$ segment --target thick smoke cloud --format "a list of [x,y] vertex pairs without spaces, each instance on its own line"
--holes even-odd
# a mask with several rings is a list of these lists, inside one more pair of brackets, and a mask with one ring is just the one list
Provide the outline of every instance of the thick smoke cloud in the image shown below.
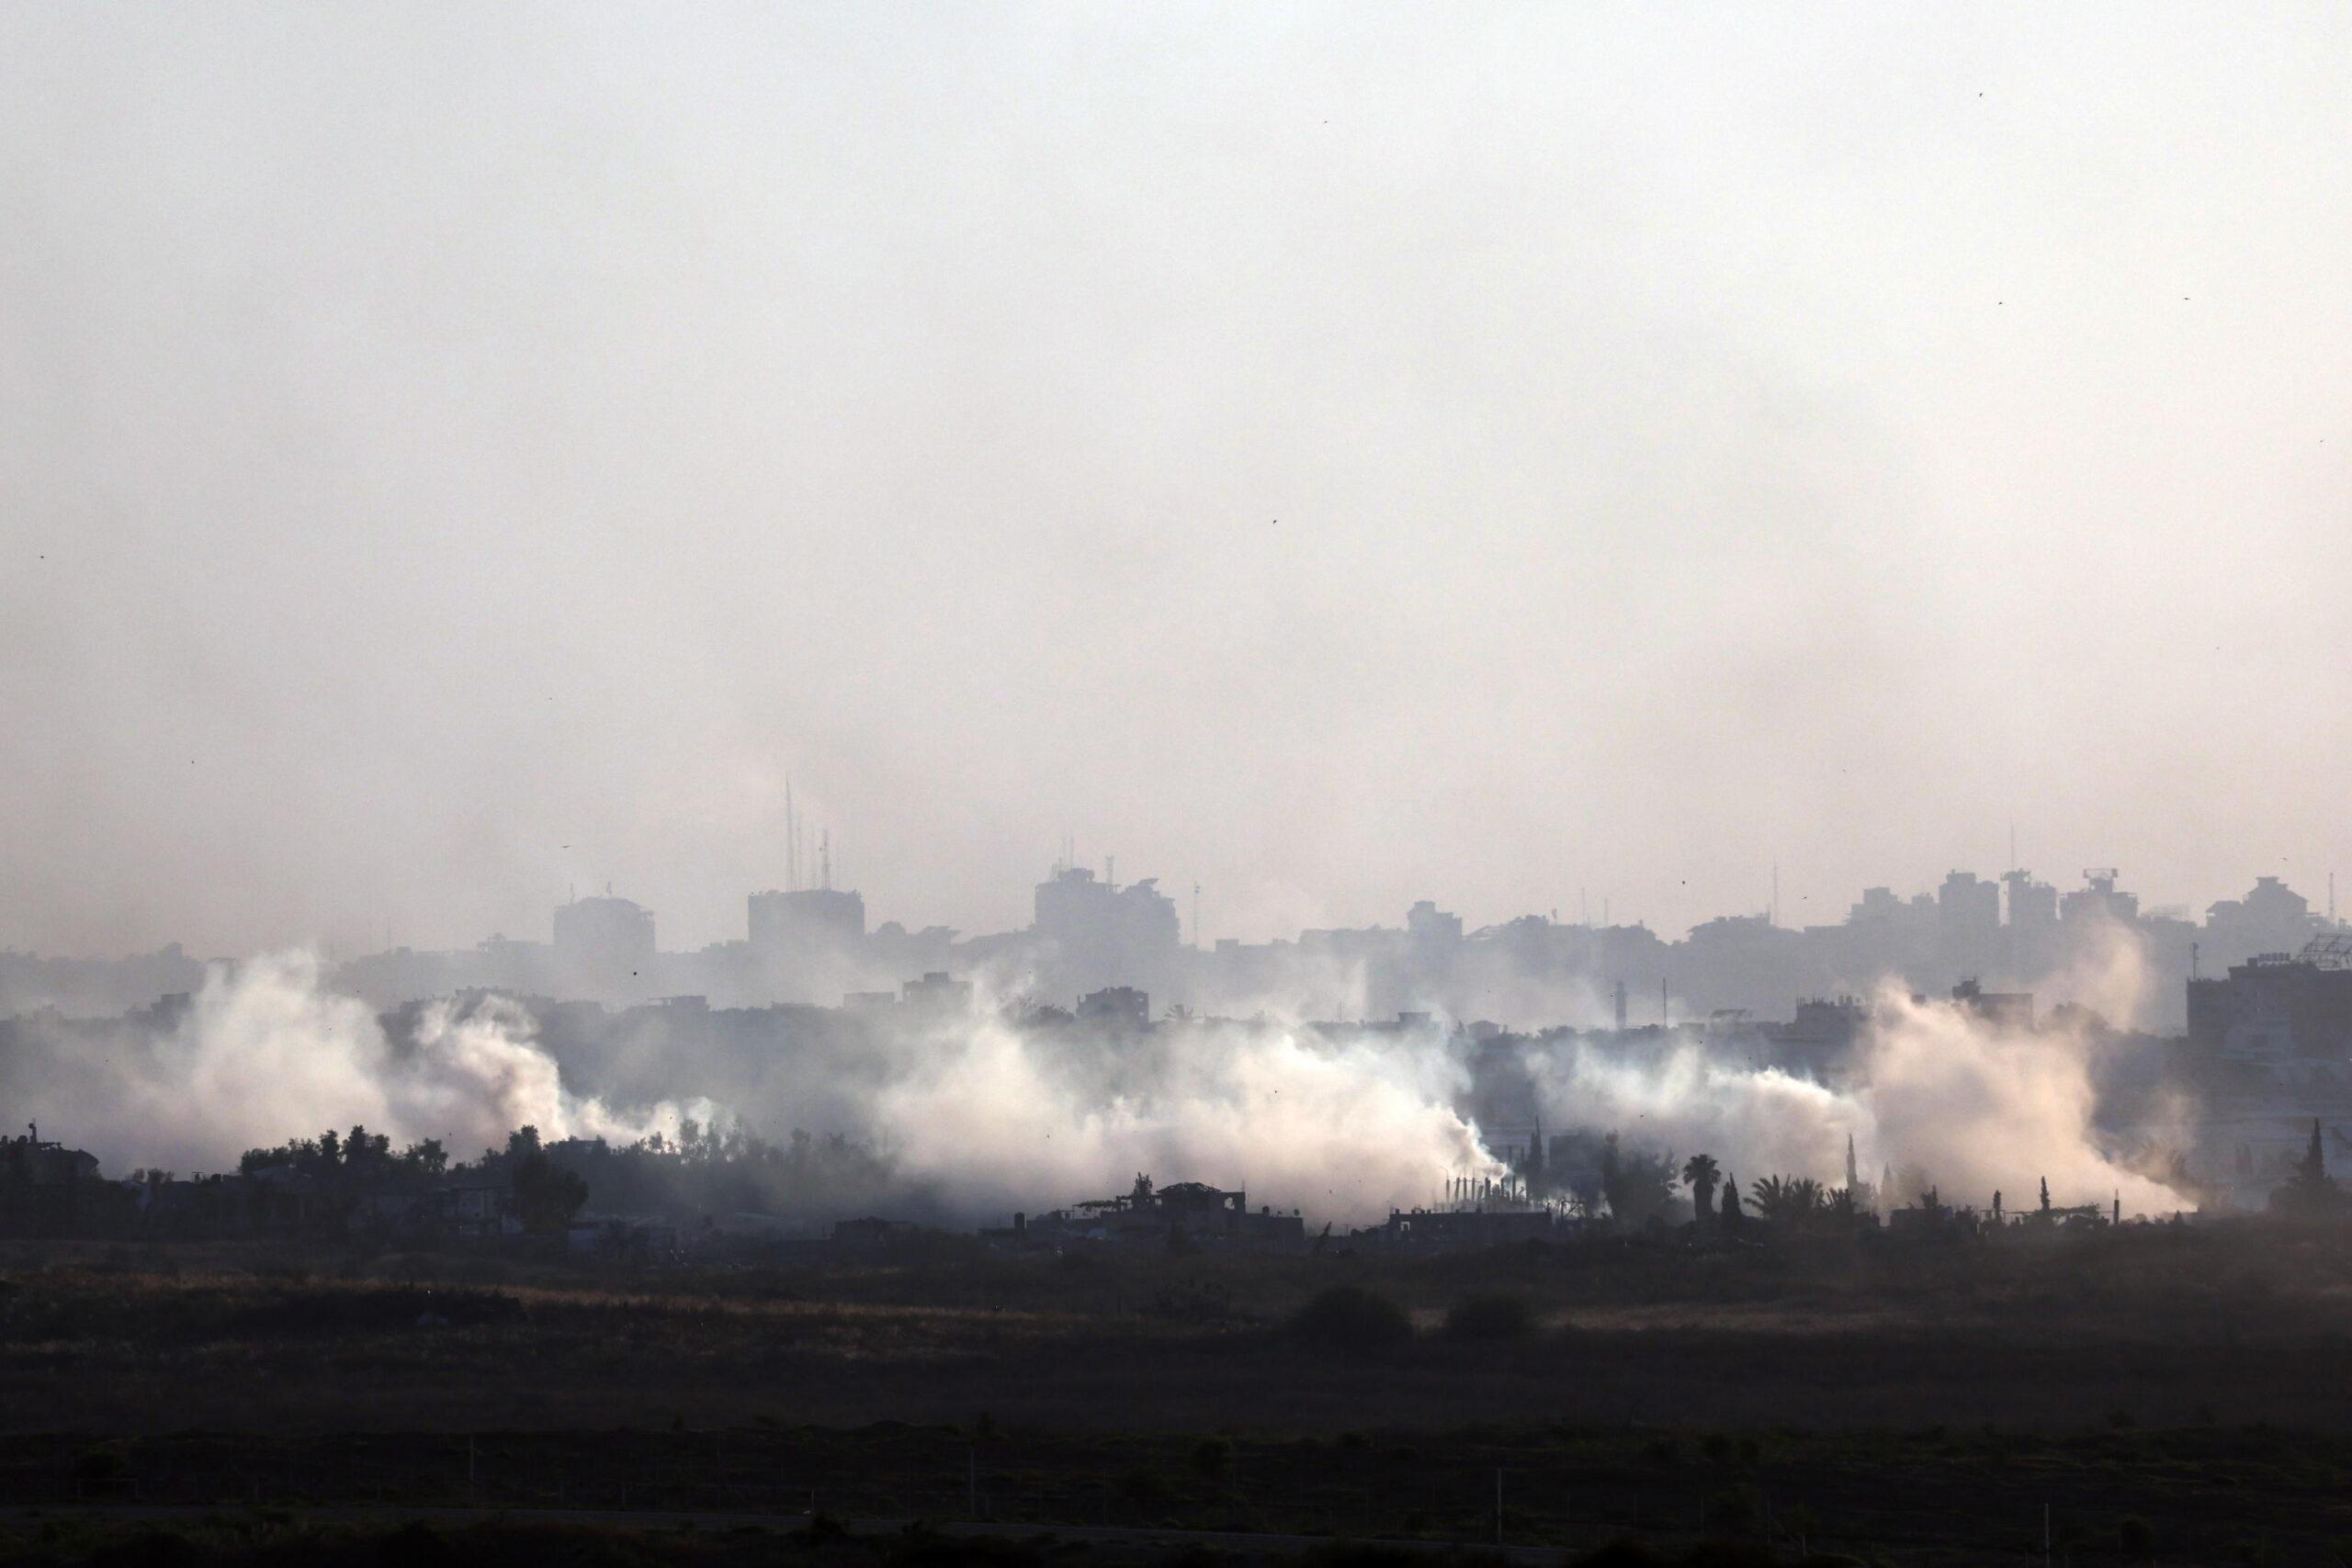
[[[2113,1040],[2084,1004],[2030,1029],[1885,988],[1851,1059],[1821,1077],[1746,1057],[1743,1046],[1697,1034],[1547,1033],[1517,1046],[1532,1100],[1495,1099],[1479,1047],[1446,1025],[1310,1026],[1277,1018],[1176,1022],[1148,1031],[1023,1011],[1022,974],[986,975],[967,1004],[862,1014],[809,1010],[679,1016],[659,1009],[611,1018],[586,1042],[518,1001],[493,995],[424,1003],[388,1027],[368,1005],[323,985],[317,961],[300,952],[216,968],[183,1012],[19,1031],[0,1065],[0,1089],[12,1103],[92,1148],[119,1174],[137,1165],[220,1170],[248,1148],[357,1122],[402,1143],[437,1137],[461,1158],[528,1123],[547,1136],[632,1140],[693,1117],[777,1139],[797,1129],[854,1138],[878,1155],[876,1203],[925,1192],[930,1212],[971,1222],[1120,1190],[1136,1173],[1248,1189],[1253,1201],[1356,1224],[1433,1199],[1446,1175],[1500,1175],[1498,1134],[1532,1111],[1551,1132],[1617,1132],[1638,1148],[1710,1155],[1738,1174],[1841,1178],[1850,1135],[1866,1181],[1888,1168],[1939,1183],[1947,1201],[1985,1205],[1997,1189],[2021,1205],[2045,1177],[2058,1203],[2121,1199],[2132,1212],[2164,1213],[2193,1205],[2100,1131],[2096,1070]],[[2146,979],[2136,947],[2120,934],[2064,987],[2086,1004],[2127,1016]]]
[[410,1036],[395,1043],[366,1003],[322,988],[317,957],[297,951],[213,968],[184,1014],[164,1030],[121,1027],[95,1041],[36,1030],[6,1065],[7,1098],[24,1114],[71,1133],[120,1175],[135,1165],[187,1171],[232,1167],[243,1150],[358,1123],[401,1145],[438,1137],[459,1157],[504,1142],[510,1130],[530,1123],[549,1139],[578,1135],[634,1138],[674,1124],[695,1108],[664,1104],[627,1116],[566,1087],[553,1057],[534,1041],[531,1017],[515,1003],[494,998],[464,1010],[447,1001],[427,1005]]
[[1475,1128],[1452,1104],[1464,1086],[1463,1072],[1435,1043],[1356,1032],[1323,1039],[1285,1024],[1215,1025],[1184,1032],[1172,1050],[1162,1036],[1110,1042],[1090,1070],[1000,1020],[978,1015],[933,1032],[924,1060],[877,1097],[876,1122],[910,1168],[953,1184],[975,1201],[1015,1207],[1040,1193],[1089,1193],[1128,1172],[1182,1176],[1249,1190],[1257,1201],[1303,1208],[1321,1217],[1365,1222],[1431,1199],[1444,1172],[1498,1173]]
[[[2146,984],[2138,949],[2120,931],[2065,982],[2077,1004],[2029,1030],[1953,1005],[1922,1002],[1892,987],[1881,988],[1856,1060],[1838,1089],[1779,1068],[1745,1066],[1690,1041],[1638,1055],[1595,1043],[1573,1043],[1534,1062],[1545,1119],[1556,1125],[1597,1124],[1636,1131],[1645,1142],[1682,1153],[1705,1152],[1745,1179],[1778,1173],[1841,1181],[1849,1134],[1865,1182],[1887,1169],[1915,1172],[1939,1186],[1944,1201],[1987,1207],[1997,1190],[2012,1208],[2030,1202],[2045,1177],[2057,1204],[2104,1202],[2119,1196],[2127,1213],[2165,1213],[2196,1207],[2195,1201],[2136,1168],[2135,1152],[2107,1148],[2097,1128],[2094,1067],[2104,1044],[2096,1014],[2130,1015]],[[1897,1190],[1885,1201],[1916,1202],[1917,1193]]]
[[96,1038],[35,1031],[5,1065],[7,1099],[98,1153],[116,1174],[150,1164],[185,1171],[230,1168],[243,1150],[360,1122],[399,1144],[438,1137],[462,1158],[528,1122],[549,1140],[581,1135],[627,1141],[695,1119],[734,1122],[773,1137],[798,1125],[869,1141],[888,1158],[899,1191],[934,1190],[966,1220],[1096,1195],[1140,1172],[1249,1188],[1258,1199],[1342,1220],[1380,1218],[1390,1206],[1428,1201],[1443,1171],[1496,1172],[1473,1127],[1453,1107],[1464,1075],[1435,1040],[1356,1033],[1328,1040],[1280,1023],[1204,1026],[1181,1035],[1104,1036],[1100,1031],[1025,1032],[1006,1021],[1000,999],[986,993],[967,1010],[891,1023],[849,1052],[810,1039],[739,1076],[727,1103],[662,1094],[664,1043],[657,1033],[630,1036],[623,1061],[599,1064],[591,1076],[632,1088],[608,1099],[567,1083],[560,1061],[522,1004],[496,996],[425,1004],[410,1026],[390,1035],[368,1005],[324,988],[313,956],[296,952],[215,968],[183,1016],[161,1030],[126,1021]]

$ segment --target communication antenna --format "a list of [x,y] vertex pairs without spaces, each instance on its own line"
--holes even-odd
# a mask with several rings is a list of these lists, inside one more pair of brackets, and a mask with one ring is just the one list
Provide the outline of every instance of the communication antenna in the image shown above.
[[1777,860],[1772,863],[1771,875],[1770,922],[1773,927],[1778,927],[1779,890],[1779,880]]
[[832,887],[830,852],[830,829],[822,829],[820,833],[820,863],[821,888],[830,891]]
[[794,804],[791,784],[787,776],[786,787],[786,886],[787,891],[798,891],[800,878],[800,844],[798,820]]
[[1192,931],[1192,944],[1196,950],[1200,943],[1200,924],[1199,916],[1201,886],[1196,880],[1193,885]]

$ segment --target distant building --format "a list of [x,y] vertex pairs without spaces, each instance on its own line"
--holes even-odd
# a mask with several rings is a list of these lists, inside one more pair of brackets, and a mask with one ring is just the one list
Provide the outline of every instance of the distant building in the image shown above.
[[651,911],[626,898],[605,896],[573,900],[557,908],[553,919],[555,953],[561,965],[605,989],[628,992],[643,988],[639,983],[652,974],[656,953],[655,924]]
[[2086,887],[2066,893],[2060,901],[2060,918],[2070,925],[2105,919],[2129,925],[2138,919],[2139,905],[2137,895],[2118,891],[2119,872],[2112,868],[2095,868],[2085,872]]
[[901,1003],[908,1008],[945,1016],[968,1010],[974,988],[970,982],[955,979],[947,972],[930,972],[918,980],[906,982],[901,988]]
[[829,944],[847,944],[862,942],[866,933],[866,913],[861,893],[852,890],[819,888],[753,893],[748,898],[748,932],[752,948],[764,954]]
[[1843,1048],[1853,1044],[1869,1015],[1860,1000],[1849,995],[1833,998],[1807,998],[1798,1001],[1792,1021],[1778,1032],[1781,1042],[1791,1044]]
[[1147,992],[1132,987],[1121,986],[1102,988],[1081,997],[1078,1002],[1077,1016],[1080,1021],[1093,1022],[1122,1030],[1143,1030],[1149,1026],[1149,998]]
[[2275,876],[2259,876],[2253,889],[2240,899],[2216,901],[2207,909],[2206,925],[2209,940],[2226,950],[2241,953],[2298,952],[2326,926],[2324,921],[2312,916],[2307,901]]
[[1418,946],[1438,949],[1458,947],[1464,939],[1464,922],[1459,915],[1440,909],[1432,900],[1417,901],[1407,913],[1406,926],[1409,939]]
[[1357,1231],[1356,1239],[1396,1250],[1427,1253],[1494,1247],[1508,1244],[1551,1240],[1570,1235],[1576,1227],[1544,1205],[1528,1204],[1496,1208],[1393,1211],[1385,1225]]
[[2000,924],[2000,885],[1978,878],[1974,874],[1956,870],[1949,873],[1937,894],[1939,915],[1948,936],[1988,935]]
[[1113,932],[1125,941],[1143,947],[1175,946],[1182,932],[1175,903],[1157,890],[1157,878],[1147,878],[1123,887],[1097,878],[1090,869],[1066,865],[1035,889],[1035,928],[1037,933],[1051,940],[1082,942],[1097,933]]
[[1063,865],[1035,888],[1033,934],[1038,943],[1037,961],[1041,975],[1053,988],[1071,992],[1127,984],[1163,985],[1171,978],[1182,947],[1180,918],[1174,902],[1158,890],[1154,878],[1121,886],[1082,867]]
[[1974,978],[1962,980],[1951,991],[1951,1000],[1960,1008],[2001,1028],[2030,1031],[2035,1024],[2034,998],[2030,992],[1989,992],[1983,990]]
[[2258,1061],[2297,1058],[2352,1059],[2352,936],[2335,935],[2312,940],[2299,954],[2265,953],[2229,969],[2224,977],[2191,979],[2188,987],[2188,1037],[2194,1051],[2222,1060]]
[[1846,923],[1850,926],[1885,925],[1897,926],[1916,924],[1923,915],[1931,914],[1936,907],[1933,899],[1923,894],[1907,900],[1899,897],[1884,886],[1865,888],[1860,899],[1849,908]]
[[2007,921],[2013,927],[2047,927],[2058,922],[2058,892],[2054,886],[2035,880],[2029,871],[2018,869],[2004,874],[2001,880],[2007,889]]
[[1264,1205],[1252,1213],[1245,1191],[1220,1190],[1199,1182],[1177,1182],[1156,1188],[1148,1176],[1138,1175],[1131,1191],[1114,1198],[1087,1201],[1070,1209],[1017,1220],[1014,1233],[1025,1245],[1060,1247],[1082,1242],[1158,1249],[1189,1245],[1221,1250],[1298,1250],[1305,1246],[1304,1222],[1297,1214],[1277,1214]]

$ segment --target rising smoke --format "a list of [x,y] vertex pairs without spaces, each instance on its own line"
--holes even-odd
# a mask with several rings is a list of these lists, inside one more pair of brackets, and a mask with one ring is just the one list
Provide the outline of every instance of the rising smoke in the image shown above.
[[[1850,1135],[1865,1182],[1889,1168],[1936,1185],[1944,1202],[1988,1207],[1996,1190],[2014,1207],[2046,1178],[2059,1204],[2120,1201],[2127,1213],[2170,1213],[2197,1204],[2146,1171],[2147,1153],[2100,1134],[2093,1068],[2112,1044],[2098,1022],[2101,1015],[2131,1017],[2147,984],[2146,967],[2130,933],[2117,929],[2055,988],[2074,1002],[2030,1029],[1954,1005],[1925,1002],[1891,985],[1880,987],[1855,1061],[1835,1088],[1778,1067],[1746,1066],[1693,1040],[1639,1053],[1582,1040],[1532,1060],[1543,1110],[1555,1125],[1596,1124],[1632,1130],[1652,1146],[1713,1155],[1725,1168],[1753,1177],[1775,1172],[1841,1180]],[[2143,1145],[2179,1147],[2184,1110],[2174,1104],[2164,1126],[2143,1130]],[[1885,1201],[1909,1204],[1920,1194],[1897,1190]]]
[[[612,1024],[594,1050],[548,1035],[540,1013],[497,995],[424,1004],[391,1030],[368,1005],[324,987],[315,958],[292,953],[214,969],[178,1015],[121,1020],[102,1031],[19,1030],[0,1062],[0,1093],[100,1155],[111,1168],[225,1169],[243,1150],[358,1122],[401,1144],[437,1137],[459,1158],[533,1124],[546,1136],[633,1140],[695,1118],[775,1137],[800,1127],[871,1145],[891,1179],[875,1196],[939,1193],[943,1213],[973,1220],[1119,1190],[1137,1173],[1249,1189],[1252,1200],[1351,1223],[1430,1200],[1445,1175],[1497,1176],[1501,1138],[1475,1120],[1476,1048],[1448,1027],[1312,1026],[1270,1018],[1136,1030],[1018,1021],[1017,985],[983,983],[967,1008],[860,1019],[816,1010],[757,1016],[771,1033],[687,1039],[685,1023],[639,1014]],[[2130,1211],[2166,1213],[2191,1203],[2140,1168],[2099,1131],[2094,1068],[2109,1038],[2081,1008],[2030,1030],[1885,989],[1846,1069],[1822,1077],[1740,1059],[1737,1047],[1693,1034],[1556,1032],[1520,1043],[1532,1112],[1552,1132],[1611,1131],[1652,1152],[1708,1153],[1736,1173],[1841,1178],[1850,1136],[1867,1179],[1890,1168],[1938,1182],[1947,1201],[1985,1204],[1998,1189],[2015,1203],[2045,1177],[2061,1203],[2120,1198]],[[2135,946],[2120,938],[2067,982],[2072,992],[2128,1017],[2145,978]]]
[[1058,1048],[981,1010],[929,1032],[922,1059],[877,1096],[875,1122],[908,1165],[981,1201],[1015,1208],[1042,1193],[1089,1194],[1136,1172],[1204,1179],[1329,1218],[1365,1220],[1430,1199],[1446,1170],[1493,1174],[1500,1168],[1454,1103],[1467,1084],[1464,1067],[1434,1040],[1354,1032],[1328,1036],[1285,1023],[1214,1024],[1105,1042],[1082,1038]]
[[532,1018],[516,1003],[494,997],[463,1010],[447,1000],[426,1006],[415,1029],[395,1042],[366,1003],[322,989],[316,956],[293,951],[210,968],[206,983],[178,1017],[157,1028],[125,1023],[96,1037],[34,1029],[0,1063],[8,1100],[27,1115],[71,1133],[119,1174],[136,1165],[186,1171],[232,1168],[243,1151],[356,1123],[390,1137],[395,1146],[437,1137],[458,1157],[504,1143],[511,1130],[530,1123],[550,1139],[578,1135],[631,1138],[675,1124],[694,1109],[665,1103],[626,1117],[566,1087],[554,1059],[534,1042]]

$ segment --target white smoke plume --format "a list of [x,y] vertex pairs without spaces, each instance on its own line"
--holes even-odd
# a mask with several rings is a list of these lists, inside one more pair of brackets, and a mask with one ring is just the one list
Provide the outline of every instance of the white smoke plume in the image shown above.
[[1463,1084],[1458,1067],[1436,1042],[1352,1032],[1327,1041],[1293,1025],[1260,1022],[1185,1030],[1176,1050],[1156,1037],[1108,1042],[1109,1060],[1084,1066],[995,1018],[978,1012],[936,1030],[907,1070],[881,1089],[875,1122],[906,1170],[954,1187],[963,1201],[1014,1208],[1048,1193],[1062,1201],[1123,1188],[1131,1172],[1247,1189],[1256,1200],[1350,1223],[1384,1220],[1389,1209],[1430,1201],[1447,1171],[1494,1175],[1501,1169],[1453,1103]]
[[[1835,1088],[1778,1068],[1744,1066],[1715,1055],[1696,1039],[1642,1055],[1580,1042],[1532,1060],[1546,1122],[1616,1128],[1679,1155],[1705,1152],[1747,1181],[1772,1173],[1842,1182],[1849,1134],[1866,1183],[1887,1168],[1922,1172],[1947,1203],[1988,1207],[1996,1190],[2011,1210],[2030,1206],[2044,1178],[2056,1205],[2120,1201],[2127,1213],[2169,1214],[2196,1201],[2133,1167],[2130,1151],[2105,1147],[2094,1124],[2093,1059],[2101,1047],[2086,1007],[2109,1016],[2131,1016],[2146,978],[2136,946],[2120,931],[2067,980],[2075,1006],[2033,1028],[2008,1025],[1958,1005],[1916,1001],[1898,987],[1881,987],[1857,1060]],[[1896,1191],[1885,1202],[1912,1203],[1919,1195]]]
[[[1023,976],[988,975],[969,1008],[818,1027],[785,1019],[780,1035],[724,1036],[695,1057],[659,1018],[614,1030],[618,1047],[576,1059],[537,1037],[529,1010],[498,997],[430,1005],[390,1035],[367,1003],[322,988],[317,960],[297,952],[216,968],[185,1011],[164,1026],[41,1039],[0,1063],[0,1099],[96,1152],[116,1175],[139,1166],[220,1170],[243,1151],[359,1122],[401,1145],[435,1137],[461,1159],[529,1123],[549,1139],[583,1135],[626,1140],[714,1117],[713,1099],[749,1131],[778,1138],[797,1126],[873,1143],[901,1181],[970,1219],[1111,1194],[1138,1173],[1249,1190],[1253,1201],[1355,1224],[1432,1200],[1446,1175],[1497,1175],[1500,1168],[1465,1107],[1474,1096],[1463,1040],[1442,1026],[1331,1028],[1262,1020],[1138,1031],[1006,1021]],[[1996,1189],[2023,1208],[2043,1177],[2059,1204],[2121,1199],[2131,1212],[2167,1213],[2190,1203],[2099,1139],[2092,1069],[2101,1037],[2079,1010],[2030,1031],[1885,990],[1854,1060],[1829,1082],[1735,1060],[1723,1043],[1691,1036],[1557,1036],[1525,1046],[1524,1060],[1546,1128],[1615,1131],[1647,1147],[1709,1155],[1747,1180],[1776,1173],[1841,1180],[1849,1134],[1867,1181],[1883,1168],[1923,1171],[1948,1201],[1985,1205]],[[2127,940],[2068,979],[2068,994],[2112,1016],[2130,1016],[2144,972]]]
[[[1125,1038],[1086,1030],[1045,1038],[1005,1022],[1001,998],[986,990],[969,1010],[878,1029],[855,1055],[791,1048],[761,1066],[730,1111],[752,1131],[775,1137],[799,1124],[876,1143],[908,1190],[935,1190],[953,1212],[977,1218],[1107,1194],[1138,1173],[1250,1189],[1258,1200],[1345,1221],[1384,1218],[1389,1206],[1428,1201],[1444,1174],[1499,1171],[1454,1103],[1464,1079],[1439,1036],[1348,1032],[1329,1040],[1292,1025],[1250,1022]],[[0,1092],[16,1108],[92,1149],[116,1175],[141,1166],[188,1171],[231,1168],[242,1151],[359,1123],[401,1145],[435,1137],[462,1159],[531,1123],[548,1139],[595,1135],[621,1141],[724,1118],[708,1099],[607,1101],[570,1088],[523,1004],[494,997],[431,1003],[395,1038],[365,1002],[324,989],[314,956],[294,952],[218,967],[170,1028],[51,1037],[0,1066]],[[636,1042],[631,1076],[662,1082],[662,1041]]]
[[175,1028],[154,1034],[119,1032],[103,1048],[52,1046],[40,1063],[17,1064],[7,1086],[11,1101],[27,1116],[69,1128],[119,1175],[135,1164],[187,1171],[232,1168],[243,1151],[360,1123],[400,1145],[440,1138],[456,1159],[503,1143],[514,1128],[534,1124],[548,1140],[578,1135],[633,1138],[708,1108],[658,1106],[646,1115],[621,1116],[564,1087],[555,1060],[534,1041],[532,1020],[519,1005],[495,998],[462,1015],[447,1001],[427,1007],[411,1041],[395,1045],[366,1003],[322,990],[316,955],[293,951],[213,968]]

